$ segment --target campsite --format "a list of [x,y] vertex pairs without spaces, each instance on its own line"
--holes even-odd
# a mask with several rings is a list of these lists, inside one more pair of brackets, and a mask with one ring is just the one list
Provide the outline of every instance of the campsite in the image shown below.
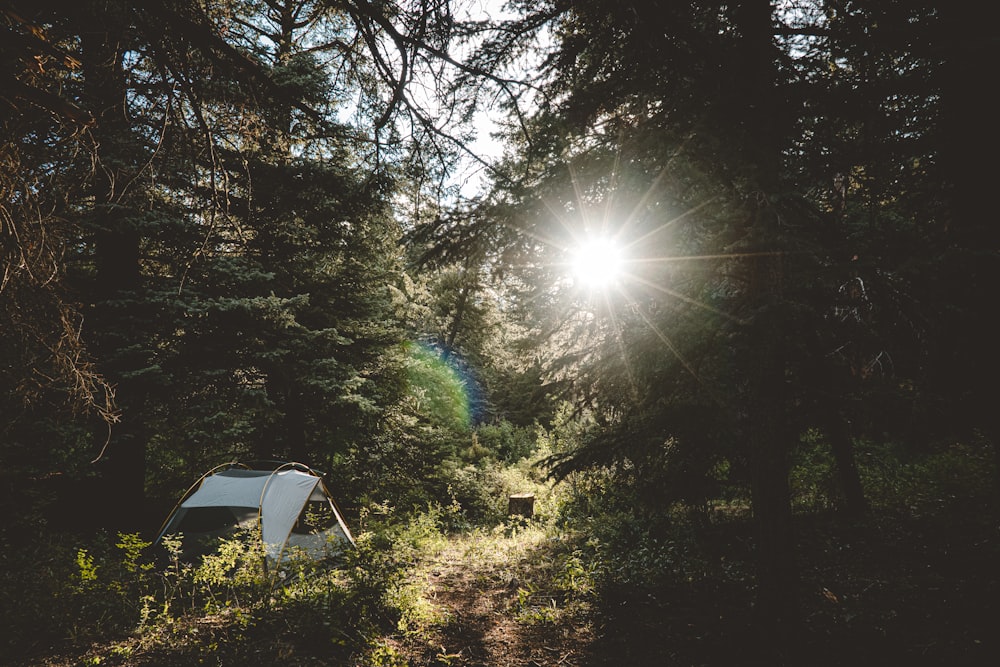
[[996,6],[970,2],[851,0],[433,0],[78,0],[6,0],[0,7],[0,665],[21,667],[242,665],[388,667],[852,667],[1000,665],[1000,436],[995,287],[1000,284],[1000,233],[993,198],[998,126],[987,94],[997,71]]

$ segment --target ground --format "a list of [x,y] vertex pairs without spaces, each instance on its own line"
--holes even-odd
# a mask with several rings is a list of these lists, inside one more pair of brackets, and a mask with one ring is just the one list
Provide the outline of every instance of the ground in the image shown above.
[[755,616],[752,568],[720,574],[735,559],[748,566],[751,550],[740,555],[741,531],[735,526],[719,526],[720,543],[711,546],[711,530],[706,531],[701,557],[710,561],[712,576],[679,576],[639,585],[622,582],[594,590],[597,578],[584,573],[573,583],[567,575],[573,562],[572,539],[537,534],[497,538],[454,536],[421,573],[426,598],[441,615],[420,634],[399,644],[409,665],[524,666],[586,665],[590,667],[684,665],[857,667],[890,664],[983,666],[1000,664],[1000,643],[995,622],[1000,615],[1000,584],[996,564],[1000,549],[1000,525],[986,515],[968,513],[959,518],[896,516],[856,525],[816,516],[804,518],[798,527],[801,576],[800,613],[775,641],[763,635]]
[[400,642],[399,647],[412,666],[514,667],[573,666],[588,664],[590,645],[594,637],[586,582],[581,581],[575,586],[557,570],[566,570],[565,545],[546,537],[542,530],[504,536],[476,534],[452,538],[436,556],[418,570],[423,583],[424,598],[431,606],[435,621],[418,634]]
[[[931,515],[899,514],[854,525],[819,515],[802,517],[798,526],[801,616],[778,641],[768,641],[756,625],[749,523],[712,524],[701,529],[696,540],[660,545],[671,559],[660,564],[661,578],[641,582],[630,570],[594,572],[586,538],[531,526],[484,529],[438,537],[414,550],[391,608],[406,610],[399,616],[386,619],[363,643],[332,644],[329,616],[322,606],[276,608],[241,626],[238,610],[191,615],[159,630],[159,636],[136,634],[88,646],[78,643],[45,650],[18,664],[37,666],[113,665],[133,667],[203,664],[238,665],[408,667],[606,667],[619,666],[834,667],[903,664],[913,667],[945,665],[990,666],[1000,664],[1000,638],[995,630],[1000,611],[1000,522],[980,508],[965,508],[963,512]],[[607,567],[629,567],[628,557],[650,557],[632,542]]]

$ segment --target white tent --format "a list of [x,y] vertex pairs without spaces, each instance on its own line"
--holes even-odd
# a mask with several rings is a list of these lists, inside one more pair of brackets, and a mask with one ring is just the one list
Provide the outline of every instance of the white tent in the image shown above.
[[322,479],[310,469],[300,464],[287,464],[275,470],[255,470],[228,464],[227,468],[210,471],[191,487],[163,525],[157,541],[166,535],[181,533],[186,556],[207,552],[217,538],[233,534],[238,528],[259,529],[269,562],[276,563],[291,549],[296,548],[315,558],[334,555],[353,543],[353,538]]

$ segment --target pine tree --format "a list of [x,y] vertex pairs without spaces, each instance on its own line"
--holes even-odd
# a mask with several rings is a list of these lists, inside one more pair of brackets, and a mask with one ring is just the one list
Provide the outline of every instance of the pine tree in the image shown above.
[[[45,31],[43,41],[4,49],[4,77],[14,76],[16,121],[23,127],[31,105],[43,105],[66,124],[53,131],[55,143],[67,136],[86,149],[65,153],[69,197],[60,206],[64,259],[54,267],[68,295],[55,305],[79,303],[84,324],[76,341],[87,346],[97,374],[82,362],[69,371],[93,383],[104,377],[117,399],[102,414],[121,423],[95,425],[91,452],[116,480],[116,509],[141,509],[148,461],[170,474],[157,476],[173,485],[210,463],[247,455],[329,459],[379,436],[385,410],[398,401],[400,388],[399,328],[393,317],[391,286],[399,279],[397,229],[390,210],[393,149],[381,140],[404,101],[402,86],[410,81],[379,65],[380,49],[418,22],[427,36],[432,25],[428,8],[412,8],[391,16],[365,3],[345,8],[310,2],[138,3],[123,1],[81,4],[65,15],[45,3],[4,11],[5,29],[26,40]],[[53,48],[68,62],[48,77],[33,77],[23,64]],[[367,113],[382,104],[377,121],[352,127],[342,120],[344,99],[359,100]],[[121,488],[131,489],[123,504]]]

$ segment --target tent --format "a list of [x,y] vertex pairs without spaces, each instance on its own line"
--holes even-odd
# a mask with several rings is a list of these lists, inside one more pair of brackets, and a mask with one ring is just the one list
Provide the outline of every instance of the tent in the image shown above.
[[155,542],[167,535],[183,534],[184,557],[194,557],[210,552],[220,538],[234,535],[240,529],[259,530],[269,563],[274,565],[291,550],[297,549],[314,558],[334,556],[353,544],[353,538],[329,491],[318,474],[306,466],[295,463],[285,464],[275,469],[253,469],[233,462],[209,471],[190,488],[165,521]]

